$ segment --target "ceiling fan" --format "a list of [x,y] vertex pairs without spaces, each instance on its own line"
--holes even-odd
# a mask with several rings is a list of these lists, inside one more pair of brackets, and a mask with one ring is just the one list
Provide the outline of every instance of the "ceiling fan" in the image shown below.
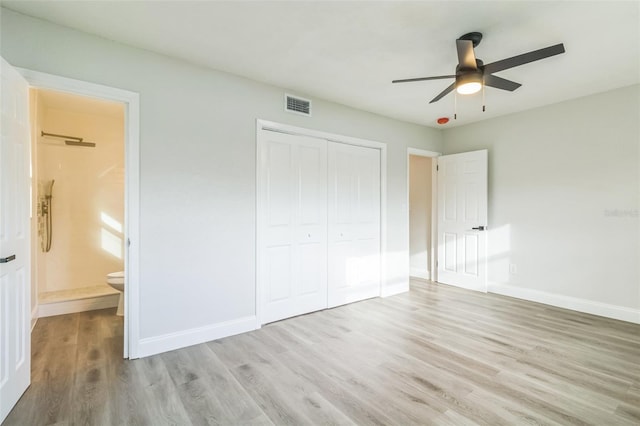
[[456,40],[456,45],[459,63],[454,75],[446,75],[427,77],[393,80],[392,83],[398,83],[455,78],[454,82],[429,102],[436,102],[455,89],[459,94],[473,94],[482,89],[483,85],[510,91],[516,90],[521,84],[493,75],[497,72],[556,55],[564,53],[565,49],[562,43],[526,53],[501,60],[484,65],[482,60],[475,58],[474,48],[482,41],[482,32],[472,32],[462,36]]

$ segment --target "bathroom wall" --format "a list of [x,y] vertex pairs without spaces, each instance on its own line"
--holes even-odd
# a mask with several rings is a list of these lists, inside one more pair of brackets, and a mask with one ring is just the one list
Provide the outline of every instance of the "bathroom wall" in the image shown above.
[[430,255],[432,204],[432,158],[410,155],[409,176],[410,240],[410,270],[411,276],[426,279],[430,279],[429,263]]
[[[105,274],[123,269],[124,191],[124,107],[119,104],[48,91],[40,91],[39,102],[42,116],[37,129],[37,179],[41,197],[43,183],[54,179],[52,206],[53,230],[51,249],[47,254],[42,251],[40,241],[36,242],[38,270],[37,277],[39,293],[105,285]],[[64,145],[64,140],[40,136],[41,131],[51,133],[81,137],[96,144],[95,148]]]
[[[38,276],[44,273],[44,262],[40,262],[36,261],[40,252],[40,241],[38,233],[38,169],[32,161],[31,172],[31,204],[30,215],[31,245],[30,249],[32,262],[31,263],[31,297],[30,301],[32,324],[33,327],[38,316],[37,310],[38,302]],[[41,126],[41,120],[44,114],[44,109],[40,97],[40,92],[34,89],[30,89],[29,94],[30,118],[31,154],[32,160],[37,158],[38,140],[37,134]]]

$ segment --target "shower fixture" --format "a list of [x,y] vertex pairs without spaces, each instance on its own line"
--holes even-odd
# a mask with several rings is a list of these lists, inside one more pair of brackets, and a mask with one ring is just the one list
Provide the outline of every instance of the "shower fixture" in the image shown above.
[[39,228],[41,239],[41,248],[44,253],[49,252],[51,248],[52,238],[52,190],[55,180],[51,180],[43,185],[44,187],[44,195],[40,196],[39,209]]
[[95,147],[97,143],[84,141],[83,138],[65,135],[43,132],[45,131],[41,131],[41,136],[46,137],[59,138],[64,140],[65,144],[71,146]]

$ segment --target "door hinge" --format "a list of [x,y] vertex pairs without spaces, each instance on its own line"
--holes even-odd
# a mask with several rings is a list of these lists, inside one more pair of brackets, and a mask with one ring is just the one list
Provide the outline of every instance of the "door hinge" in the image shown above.
[[130,239],[128,237],[127,239],[127,246],[130,247],[131,243]]
[[436,171],[439,171],[439,165],[436,166]]

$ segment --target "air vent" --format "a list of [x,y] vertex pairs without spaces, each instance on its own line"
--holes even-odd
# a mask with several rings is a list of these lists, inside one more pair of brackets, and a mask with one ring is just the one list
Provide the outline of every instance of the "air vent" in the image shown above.
[[290,112],[307,116],[311,116],[311,101],[303,98],[297,97],[292,96],[288,94],[285,94],[285,110]]

